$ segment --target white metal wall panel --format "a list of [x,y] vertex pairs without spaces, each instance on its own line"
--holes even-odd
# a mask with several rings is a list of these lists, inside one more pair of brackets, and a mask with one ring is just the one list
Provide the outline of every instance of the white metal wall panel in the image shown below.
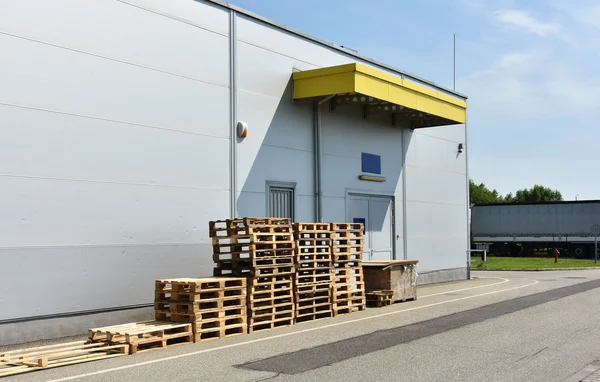
[[319,67],[344,64],[354,62],[350,58],[333,50],[310,41],[295,36],[290,33],[241,15],[238,19],[237,30],[239,41],[248,44],[256,46],[275,53],[281,56],[286,56],[305,63]]
[[432,203],[407,202],[407,213],[408,217],[407,230],[408,256],[419,260],[419,272],[441,269],[448,269],[466,267],[466,252],[467,248],[466,229],[466,212],[464,206],[456,205],[447,205]]
[[101,120],[75,117],[63,114],[34,111],[0,105],[0,112],[4,120],[9,121],[10,128],[0,129],[0,142],[6,148],[0,151],[0,167],[3,174],[18,176],[42,177],[52,179],[65,179],[81,181],[183,187],[213,190],[227,189],[229,180],[227,168],[210,158],[223,162],[227,160],[229,140],[221,138],[209,138],[196,134],[184,133]]
[[[294,67],[305,69],[313,67],[297,60],[244,42],[244,30],[240,25],[246,21],[238,17],[237,31],[238,35],[237,52],[238,120],[246,122],[248,126],[248,136],[237,145],[237,176],[238,188],[241,192],[238,201],[238,216],[263,215],[267,213],[266,181],[296,182],[296,219],[307,221],[314,221],[314,211],[313,112],[310,103],[292,102],[291,74]],[[250,201],[255,204],[248,205]]]
[[406,170],[407,230],[408,255],[419,254],[420,271],[466,267],[466,252],[468,248],[467,227],[467,199],[465,153],[458,153],[458,143],[464,143],[464,125],[413,131],[408,141],[407,166]]
[[[0,319],[32,316],[151,303],[154,278],[207,275],[211,272],[207,222],[229,215],[229,68],[228,11],[190,1],[166,2],[138,1],[158,11],[169,8],[174,12],[190,9],[177,19],[117,2],[33,1],[4,3],[0,17],[0,45],[7,54],[0,68],[0,183],[3,196],[0,200],[0,279],[11,285],[19,285],[28,301],[19,300],[14,294],[0,292],[0,304],[11,309],[0,309]],[[23,277],[35,278],[36,284],[22,284]]]
[[257,154],[248,177],[244,185],[243,191],[261,193],[266,193],[266,181],[293,182],[297,182],[296,191],[297,195],[312,196],[314,192],[314,178],[312,171],[313,154],[311,152],[296,150],[274,146],[263,145]]
[[[154,128],[195,133],[224,138],[228,137],[228,109],[229,91],[227,87],[158,72],[142,68],[8,36],[0,34],[0,46],[9,51],[19,52],[0,67],[0,103],[42,109],[54,112],[66,113],[100,119],[105,119]],[[197,113],[199,107],[210,109],[212,113]],[[227,45],[227,40],[223,37],[220,42]],[[40,71],[40,62],[45,63]],[[226,66],[219,71],[228,71]]]
[[[207,5],[191,0],[137,0],[117,1],[91,0],[61,0],[60,4],[44,0],[29,0],[25,1],[2,1],[2,31],[8,33],[108,58],[145,66],[195,78],[204,78],[207,73],[211,73],[215,82],[228,85],[228,76],[216,75],[220,64],[227,65],[226,61],[220,63],[219,57],[228,52],[228,46],[206,43],[229,35],[229,12],[219,7]],[[207,57],[207,53],[217,53],[212,59],[198,61],[198,57]]]
[[[464,143],[464,140],[454,141],[435,137],[420,131],[412,134],[409,143],[409,149],[407,155],[407,164],[412,167],[416,167],[436,171],[460,175],[466,177],[466,156],[465,152],[461,153],[458,152],[458,143]],[[466,201],[460,200],[461,204]]]

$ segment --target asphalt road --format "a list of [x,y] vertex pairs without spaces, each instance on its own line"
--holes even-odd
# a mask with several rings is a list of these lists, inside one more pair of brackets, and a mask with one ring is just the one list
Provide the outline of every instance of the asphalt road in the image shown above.
[[299,324],[291,327],[144,353],[135,355],[41,371],[6,378],[1,381],[232,381],[433,381],[564,381],[600,358],[600,270],[582,270],[578,271],[473,273],[474,280],[419,288],[419,300],[333,318]]

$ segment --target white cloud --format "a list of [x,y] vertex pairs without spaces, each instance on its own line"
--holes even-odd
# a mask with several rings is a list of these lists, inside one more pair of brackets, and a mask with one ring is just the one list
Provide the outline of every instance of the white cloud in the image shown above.
[[511,9],[505,9],[496,12],[495,15],[496,19],[502,23],[515,27],[523,29],[540,36],[544,36],[558,35],[562,30],[561,24],[554,22],[546,22],[538,20],[530,15],[526,11]]
[[595,28],[600,29],[600,4],[597,4],[586,7],[578,8],[572,10],[573,17],[578,21]]

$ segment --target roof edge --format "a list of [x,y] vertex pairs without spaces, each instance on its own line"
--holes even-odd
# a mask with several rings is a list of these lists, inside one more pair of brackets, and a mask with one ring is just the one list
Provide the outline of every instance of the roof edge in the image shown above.
[[307,34],[289,27],[285,25],[234,5],[222,0],[192,0],[200,3],[204,2],[216,5],[239,13],[301,37],[338,51],[344,54],[361,60],[384,69],[389,70],[398,74],[404,76],[408,79],[425,84],[454,96],[467,100],[467,96],[454,90],[447,88],[432,81],[427,80],[387,64],[381,62],[371,58],[360,55],[342,47]]

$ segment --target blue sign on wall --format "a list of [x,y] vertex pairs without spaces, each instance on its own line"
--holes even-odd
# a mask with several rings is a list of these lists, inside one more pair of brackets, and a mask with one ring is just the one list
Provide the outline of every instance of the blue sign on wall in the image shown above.
[[364,218],[353,218],[353,223],[362,223],[363,225],[363,235],[365,235],[366,227],[366,219]]
[[361,155],[361,162],[362,172],[376,174],[381,174],[381,157],[378,155],[363,152]]

